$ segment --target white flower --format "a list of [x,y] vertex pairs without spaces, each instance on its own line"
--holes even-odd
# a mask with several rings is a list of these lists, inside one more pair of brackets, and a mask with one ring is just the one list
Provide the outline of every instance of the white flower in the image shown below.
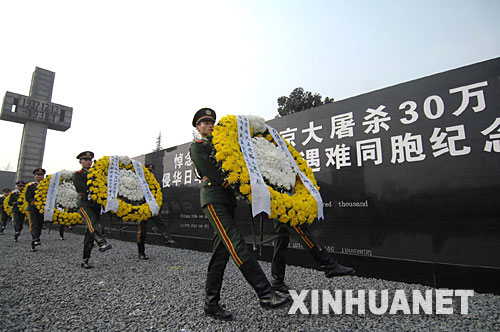
[[297,174],[288,157],[282,150],[262,137],[254,137],[252,139],[254,151],[259,168],[262,175],[270,184],[291,192],[294,188]]
[[126,166],[127,164],[128,166],[131,162],[131,159],[127,156],[119,156],[119,161]]
[[61,173],[61,178],[64,180],[69,180],[71,179],[74,172],[69,170],[62,170]]
[[63,182],[58,185],[56,196],[56,206],[60,206],[64,208],[69,209],[77,208],[77,201],[78,195],[75,187],[72,182],[68,181],[69,182]]
[[249,121],[250,125],[253,129],[253,131],[254,135],[265,132],[267,128],[265,122],[264,118],[263,118],[259,116],[252,115],[248,115],[247,117]]
[[118,193],[119,195],[132,201],[140,201],[144,198],[144,194],[139,180],[135,173],[129,170],[124,169],[120,169],[119,174],[119,178]]

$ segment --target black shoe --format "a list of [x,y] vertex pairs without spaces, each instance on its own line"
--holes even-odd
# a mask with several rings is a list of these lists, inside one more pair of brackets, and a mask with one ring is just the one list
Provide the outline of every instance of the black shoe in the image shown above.
[[337,263],[335,265],[324,268],[326,277],[329,278],[341,276],[345,276],[354,275],[355,273],[355,269],[353,268],[344,266]]
[[102,243],[98,245],[99,251],[102,252],[112,249],[112,245],[107,243]]
[[14,242],[18,242],[18,237],[16,237],[18,236],[14,237]]
[[164,237],[165,241],[165,245],[168,246],[174,245],[177,242],[170,237]]
[[271,282],[271,286],[274,291],[276,291],[284,293],[288,293],[289,289],[290,289],[288,285],[284,283],[285,282],[281,280],[277,280],[273,279]]
[[239,267],[241,272],[247,281],[254,289],[258,295],[260,304],[262,308],[268,309],[272,309],[280,307],[290,302],[291,299],[288,297],[284,297],[276,293],[272,288],[266,276],[255,258],[253,256],[249,259]]
[[90,266],[89,259],[84,259],[81,264],[81,267],[87,269],[89,269],[93,267],[91,264]]
[[33,252],[37,251],[36,250],[35,242],[33,240],[31,244],[31,249],[29,249]]
[[34,243],[33,244],[36,246],[41,245],[41,244],[40,240],[36,240],[32,242]]
[[147,260],[150,258],[145,254],[139,254],[139,259],[142,260]]
[[61,240],[65,240],[64,237],[60,236],[59,239]]
[[217,303],[205,303],[204,308],[204,310],[205,314],[213,318],[221,320],[228,321],[232,320],[233,318],[232,314]]

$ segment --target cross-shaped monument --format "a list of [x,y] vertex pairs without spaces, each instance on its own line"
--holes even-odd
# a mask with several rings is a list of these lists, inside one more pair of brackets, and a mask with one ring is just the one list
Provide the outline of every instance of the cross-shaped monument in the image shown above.
[[0,119],[24,124],[16,177],[16,181],[21,180],[26,182],[32,181],[33,177],[32,173],[34,169],[42,166],[47,129],[52,129],[60,131],[65,131],[70,128],[73,108],[57,104],[51,102],[55,73],[38,67],[35,68],[32,79],[29,96],[27,96],[7,91],[5,95],[0,116]]

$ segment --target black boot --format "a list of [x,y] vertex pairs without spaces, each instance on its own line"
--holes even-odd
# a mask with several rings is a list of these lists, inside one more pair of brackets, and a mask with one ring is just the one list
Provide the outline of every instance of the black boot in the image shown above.
[[228,311],[221,307],[219,303],[220,297],[220,292],[222,285],[223,277],[223,273],[213,272],[208,272],[207,275],[207,279],[205,288],[206,294],[204,306],[204,310],[205,314],[217,319],[224,320],[232,320],[233,318],[232,314]]
[[286,265],[282,263],[279,263],[275,261],[273,261],[271,267],[272,280],[271,281],[271,286],[273,290],[285,293],[288,293],[289,287],[284,281]]
[[284,297],[279,295],[274,291],[257,261],[254,257],[250,257],[252,258],[248,260],[240,266],[240,269],[245,278],[248,282],[254,289],[258,295],[261,307],[268,309],[277,308],[286,304],[290,301],[290,297]]
[[89,258],[84,258],[81,264],[81,266],[82,268],[89,269],[93,267],[89,262]]
[[139,259],[144,260],[148,260],[149,258],[145,253],[145,244],[141,242],[142,243],[137,243],[138,247]]
[[111,244],[108,244],[104,236],[99,230],[95,229],[94,228],[93,236],[98,245],[99,251],[102,252],[103,252],[112,248]]
[[325,277],[330,278],[340,276],[355,275],[355,269],[353,268],[344,266],[338,263],[332,254],[325,249],[321,250],[316,246],[311,249],[311,254],[320,265],[321,270],[325,272]]
[[14,241],[17,242],[18,242],[18,237],[20,236],[20,232],[15,232]]
[[34,252],[36,251],[36,246],[35,241],[32,241],[31,244],[31,251]]

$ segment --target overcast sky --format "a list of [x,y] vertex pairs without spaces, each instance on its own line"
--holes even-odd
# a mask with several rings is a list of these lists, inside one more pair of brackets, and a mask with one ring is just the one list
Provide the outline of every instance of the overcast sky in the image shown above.
[[[155,148],[157,135],[161,132],[163,149],[188,142],[192,139],[191,119],[196,110],[205,106],[214,108],[219,118],[228,114],[256,114],[268,120],[277,116],[277,98],[290,92],[297,87],[339,100],[400,83],[500,56],[500,0],[432,1],[341,1],[327,0],[169,1],[88,1],[16,1],[1,1],[0,37],[0,94],[8,91],[28,95],[32,74],[36,66],[56,72],[52,101],[74,108],[71,128],[65,132],[48,130],[43,166],[50,174],[63,169],[78,170],[77,153],[86,150],[93,150],[98,158],[107,155],[137,156],[151,152]],[[23,125],[0,120],[0,170],[16,171]]]

